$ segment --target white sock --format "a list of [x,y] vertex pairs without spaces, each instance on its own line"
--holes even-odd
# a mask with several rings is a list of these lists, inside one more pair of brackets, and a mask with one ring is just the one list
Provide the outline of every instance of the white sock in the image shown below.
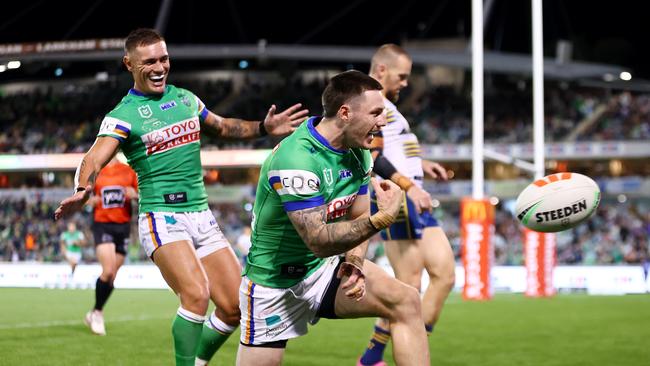
[[238,326],[232,326],[227,324],[218,318],[214,312],[212,312],[209,318],[205,322],[206,326],[222,334],[231,334]]
[[179,307],[177,311],[177,315],[188,321],[196,323],[202,323],[205,321],[206,317],[203,315],[199,315],[185,309],[181,306],[182,307]]

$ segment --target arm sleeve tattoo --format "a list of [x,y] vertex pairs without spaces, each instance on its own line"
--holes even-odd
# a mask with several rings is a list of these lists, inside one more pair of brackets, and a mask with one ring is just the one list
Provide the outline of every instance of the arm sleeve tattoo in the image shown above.
[[295,228],[309,249],[313,251],[318,257],[326,257],[341,254],[357,246],[374,234],[378,232],[371,224],[369,218],[365,215],[354,220],[344,221],[333,223],[326,223],[327,215],[327,206],[324,205],[316,207],[302,210],[291,211],[287,213]]

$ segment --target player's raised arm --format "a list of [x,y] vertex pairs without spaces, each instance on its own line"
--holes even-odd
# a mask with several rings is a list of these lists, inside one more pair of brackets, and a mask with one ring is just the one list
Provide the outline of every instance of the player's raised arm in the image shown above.
[[320,258],[341,254],[354,248],[374,234],[393,223],[399,213],[401,198],[401,189],[391,182],[384,181],[379,183],[373,179],[371,181],[376,192],[379,211],[370,217],[363,216],[353,220],[327,224],[327,205],[323,205],[306,209],[287,212],[289,218],[300,236],[310,250]]
[[59,219],[79,210],[86,202],[92,193],[92,187],[96,177],[99,172],[111,159],[117,153],[119,146],[119,141],[113,137],[103,136],[97,138],[90,150],[85,154],[76,171],[75,176],[75,186],[73,195],[63,200],[55,212],[55,219]]
[[226,118],[208,111],[206,117],[203,122],[203,125],[208,127],[208,131],[222,138],[239,139],[244,139],[260,137],[268,135],[273,136],[284,136],[294,131],[305,119],[308,113],[308,109],[300,109],[302,105],[299,103],[288,108],[280,113],[276,114],[276,106],[272,105],[263,121],[250,121],[234,118]]

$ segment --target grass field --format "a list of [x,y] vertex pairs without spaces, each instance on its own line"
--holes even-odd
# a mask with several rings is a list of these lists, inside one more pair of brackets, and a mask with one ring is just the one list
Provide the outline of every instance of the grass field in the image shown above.
[[[463,302],[457,294],[452,294],[431,340],[432,365],[650,365],[650,295],[616,296],[559,295],[551,299],[529,299],[517,294],[498,295],[490,302]],[[95,295],[89,290],[5,289],[0,289],[0,365],[172,365],[170,323],[178,304],[172,293],[160,290],[116,290],[105,309],[108,337],[91,336],[81,319],[92,304]],[[305,337],[289,342],[284,365],[353,365],[366,344],[372,327],[372,319],[355,320],[322,321]],[[222,349],[213,365],[233,365],[238,341],[236,333]]]

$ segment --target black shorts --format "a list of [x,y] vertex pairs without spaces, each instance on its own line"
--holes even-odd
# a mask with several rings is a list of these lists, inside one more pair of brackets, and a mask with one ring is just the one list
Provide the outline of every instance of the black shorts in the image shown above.
[[115,243],[115,252],[126,256],[128,246],[130,241],[130,223],[119,224],[117,223],[107,223],[95,222],[92,229],[95,243],[97,245],[104,243]]

